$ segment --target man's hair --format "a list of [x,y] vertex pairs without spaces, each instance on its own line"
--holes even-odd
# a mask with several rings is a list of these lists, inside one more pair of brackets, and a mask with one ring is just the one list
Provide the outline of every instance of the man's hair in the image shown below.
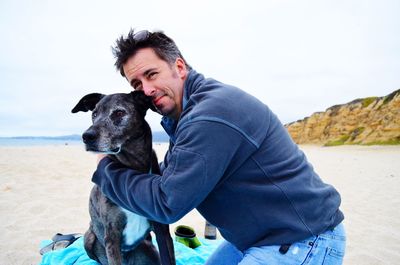
[[181,58],[184,61],[187,68],[191,69],[190,65],[186,61],[183,57],[181,53],[173,40],[160,31],[152,32],[144,31],[140,31],[135,33],[132,28],[126,37],[122,36],[116,40],[116,45],[111,49],[116,59],[115,66],[120,72],[123,77],[125,77],[125,74],[123,70],[123,66],[127,61],[130,57],[134,56],[139,49],[148,48],[152,48],[156,54],[160,59],[165,61],[171,65],[175,62],[177,58]]

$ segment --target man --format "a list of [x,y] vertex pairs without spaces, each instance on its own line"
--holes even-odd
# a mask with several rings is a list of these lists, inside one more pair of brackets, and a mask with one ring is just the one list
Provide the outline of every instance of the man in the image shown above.
[[344,217],[339,208],[341,195],[331,186],[323,183],[275,115],[260,101],[237,88],[206,78],[192,69],[186,62],[173,40],[161,32],[142,31],[135,33],[131,31],[128,36],[119,38],[114,49],[117,68],[135,90],[140,90],[151,97],[159,113],[163,115],[162,124],[170,138],[170,146],[162,164],[162,176],[150,174],[141,174],[131,169],[126,168],[106,157],[101,160],[92,179],[112,201],[123,207],[150,219],[165,223],[173,223],[195,208],[211,223],[216,226],[226,240],[209,259],[207,264],[323,264],[341,264],[345,247],[345,237],[342,222]]

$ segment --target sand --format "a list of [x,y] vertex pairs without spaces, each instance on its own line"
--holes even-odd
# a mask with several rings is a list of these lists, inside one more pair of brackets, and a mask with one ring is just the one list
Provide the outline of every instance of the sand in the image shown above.
[[[0,251],[0,264],[36,264],[40,263],[39,245],[42,240],[51,238],[55,233],[70,233],[77,232],[84,233],[88,226],[89,220],[87,205],[89,192],[92,186],[90,179],[96,163],[96,156],[84,151],[82,146],[74,145],[65,146],[40,146],[0,147]],[[342,209],[346,215],[345,223],[348,239],[347,251],[344,264],[400,264],[400,146],[349,146],[333,147],[301,146],[317,171],[325,181],[335,186],[342,194]],[[192,225],[201,237],[204,230],[204,221],[197,212],[193,211],[170,228],[180,224]],[[166,144],[158,145],[154,146],[160,158],[166,152]]]

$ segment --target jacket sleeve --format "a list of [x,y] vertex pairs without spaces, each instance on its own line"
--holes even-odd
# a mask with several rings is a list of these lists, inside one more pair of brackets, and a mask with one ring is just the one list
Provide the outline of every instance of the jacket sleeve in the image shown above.
[[[105,157],[99,164],[93,176],[92,181],[101,187],[104,194],[118,205],[145,217],[163,223],[171,223],[175,222],[201,203],[226,174],[228,168],[232,167],[232,161],[239,163],[250,155],[255,149],[241,132],[226,124],[210,121],[198,121],[192,123],[179,131],[179,136],[174,146],[167,157],[162,176],[151,174],[143,174],[128,168]],[[239,152],[241,159],[237,159]]]

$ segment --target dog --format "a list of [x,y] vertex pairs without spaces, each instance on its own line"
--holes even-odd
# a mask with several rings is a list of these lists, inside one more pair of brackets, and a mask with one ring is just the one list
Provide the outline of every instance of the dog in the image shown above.
[[[83,133],[82,138],[87,151],[105,153],[126,166],[144,173],[160,174],[157,158],[152,146],[152,136],[150,127],[144,118],[148,109],[156,110],[150,98],[138,90],[127,94],[121,93],[106,95],[95,93],[89,94],[83,97],[72,110],[72,113],[92,111],[92,125]],[[84,237],[84,247],[89,257],[103,264],[116,265],[124,264],[147,265],[159,264],[166,265],[171,265],[175,264],[174,248],[168,225],[148,220],[144,217],[128,211],[116,205],[103,194],[96,184],[90,193],[89,211],[91,219],[90,226]],[[154,231],[160,252],[160,256],[151,240],[150,230]]]

